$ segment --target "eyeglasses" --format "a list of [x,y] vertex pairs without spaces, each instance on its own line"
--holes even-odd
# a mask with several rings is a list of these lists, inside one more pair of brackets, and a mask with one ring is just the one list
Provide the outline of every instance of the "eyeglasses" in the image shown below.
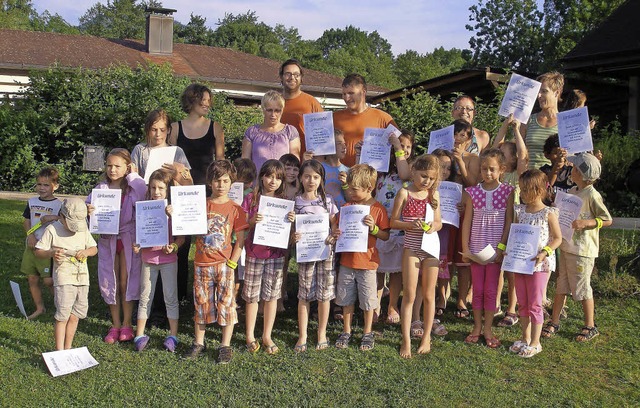
[[455,111],[459,111],[474,112],[475,109],[471,107],[470,107],[457,106],[452,109]]
[[293,73],[287,72],[283,74],[283,77],[289,79],[293,77],[293,78],[297,79],[301,77],[301,73]]

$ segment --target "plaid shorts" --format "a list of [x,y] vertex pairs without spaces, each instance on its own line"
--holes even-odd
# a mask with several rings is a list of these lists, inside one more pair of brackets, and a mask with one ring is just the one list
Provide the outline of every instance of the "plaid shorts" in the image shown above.
[[249,303],[256,303],[260,300],[269,301],[280,299],[283,277],[284,257],[269,259],[258,259],[250,257],[246,257],[246,262],[243,291],[242,298]]
[[298,299],[305,302],[317,301],[322,302],[330,301],[335,298],[336,274],[333,254],[332,252],[326,260],[320,261],[301,263],[298,264],[298,278],[299,284]]
[[237,323],[237,314],[235,306],[234,291],[235,282],[234,277],[234,270],[230,268],[224,263],[220,263],[212,266],[194,266],[194,282],[193,286],[195,311],[194,322],[197,324],[206,324],[217,323],[221,326],[233,325]]

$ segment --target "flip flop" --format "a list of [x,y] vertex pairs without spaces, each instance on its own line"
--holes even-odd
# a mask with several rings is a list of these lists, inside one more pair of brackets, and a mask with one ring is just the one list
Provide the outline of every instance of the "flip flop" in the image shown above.
[[[269,355],[274,355],[278,353],[279,351],[279,349],[277,345],[274,344],[270,346],[264,346],[265,348],[265,352]],[[306,349],[306,344],[305,347]]]
[[249,353],[256,353],[260,348],[260,343],[256,340],[255,340],[251,342],[247,344],[246,343],[246,348]]
[[307,351],[307,344],[305,343],[306,344],[296,345],[294,348],[294,352],[297,354],[303,353]]
[[485,337],[485,342],[487,347],[494,349],[496,349],[501,346],[501,343],[498,338],[494,337],[488,338]]
[[476,335],[470,334],[464,339],[464,343],[469,344],[477,344],[479,340],[480,336],[481,335]]
[[464,308],[459,308],[455,311],[454,312],[454,316],[458,318],[466,318],[470,316],[470,313],[468,309]]
[[321,342],[316,344],[316,350],[324,350],[330,347],[330,342],[328,339],[327,341]]

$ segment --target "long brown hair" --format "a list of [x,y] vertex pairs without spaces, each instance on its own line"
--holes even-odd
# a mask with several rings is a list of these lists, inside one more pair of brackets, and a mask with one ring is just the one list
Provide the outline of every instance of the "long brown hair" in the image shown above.
[[285,198],[285,189],[286,185],[285,176],[285,169],[283,164],[278,160],[270,159],[263,164],[260,170],[257,181],[257,188],[252,201],[252,208],[258,205],[260,197],[263,193],[264,188],[261,177],[273,174],[283,182],[274,193],[274,197],[279,198]]

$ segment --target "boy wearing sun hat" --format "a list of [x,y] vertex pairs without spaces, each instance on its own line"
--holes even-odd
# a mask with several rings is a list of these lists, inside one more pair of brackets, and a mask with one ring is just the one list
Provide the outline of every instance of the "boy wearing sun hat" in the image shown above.
[[87,257],[97,255],[97,245],[87,227],[87,207],[83,200],[78,198],[66,198],[63,203],[59,213],[59,220],[47,226],[42,237],[35,246],[35,253],[38,258],[54,258],[53,271],[54,301],[56,309],[54,337],[57,350],[71,349],[72,344],[79,320],[86,317],[88,309],[88,299],[89,277],[87,263]]

